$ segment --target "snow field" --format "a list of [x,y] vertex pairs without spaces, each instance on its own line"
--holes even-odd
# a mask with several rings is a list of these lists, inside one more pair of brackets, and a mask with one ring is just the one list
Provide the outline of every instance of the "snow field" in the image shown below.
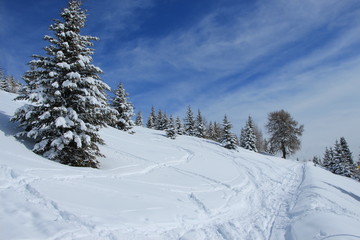
[[15,109],[23,103],[12,101],[13,95],[0,91],[0,182],[0,239],[74,239],[78,240],[87,239],[230,239],[339,239],[360,239],[360,192],[359,183],[343,177],[334,175],[324,170],[311,165],[259,154],[244,150],[228,150],[211,141],[187,136],[180,136],[175,140],[166,138],[164,132],[137,127],[133,135],[111,128],[103,128],[100,133],[106,144],[100,148],[107,158],[99,159],[102,167],[98,169],[68,167],[43,158],[35,154],[30,150],[33,144],[27,140],[17,140],[12,135],[17,131],[16,124],[7,122]]

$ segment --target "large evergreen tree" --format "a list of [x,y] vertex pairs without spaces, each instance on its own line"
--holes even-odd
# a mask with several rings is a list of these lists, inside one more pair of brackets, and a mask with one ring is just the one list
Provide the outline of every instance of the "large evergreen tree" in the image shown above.
[[333,163],[333,156],[334,154],[332,148],[328,148],[326,147],[323,158],[322,163],[322,165],[325,169],[330,170],[331,166]]
[[154,129],[159,130],[164,130],[162,129],[163,113],[161,109],[159,109],[155,119],[155,124]]
[[172,116],[170,116],[169,121],[165,130],[166,132],[167,137],[172,138],[170,139],[175,139],[177,134],[177,131],[176,124]]
[[253,151],[257,152],[258,150],[256,146],[257,141],[254,129],[254,124],[252,119],[251,116],[249,116],[245,126],[242,130],[241,132],[240,139],[240,146],[251,151]]
[[85,11],[81,9],[81,2],[77,0],[70,0],[68,6],[61,13],[62,20],[55,20],[49,29],[53,32],[54,36],[47,36],[43,37],[51,44],[45,47],[46,56],[34,55],[34,59],[29,64],[31,69],[23,76],[27,86],[18,99],[25,99],[34,104],[17,109],[13,120],[19,121],[24,130],[18,135],[25,135],[36,140],[33,151],[46,157],[68,165],[75,166],[98,167],[99,163],[95,157],[102,156],[97,144],[103,144],[103,140],[99,137],[98,131],[100,127],[106,126],[106,119],[111,111],[108,105],[105,91],[110,89],[100,78],[101,69],[92,64],[93,46],[92,40],[98,40],[97,37],[80,35],[80,31],[85,25],[86,16]]
[[185,117],[184,120],[184,128],[185,134],[191,136],[195,136],[195,121],[194,116],[192,110],[190,106],[188,106],[187,112]]
[[339,175],[343,175],[345,171],[345,166],[343,163],[342,155],[342,151],[340,143],[339,143],[337,139],[336,142],[334,146],[333,155],[333,159],[332,163],[330,167],[331,172],[332,172]]
[[154,129],[155,129],[155,124],[157,120],[157,118],[155,113],[155,109],[152,105],[151,110],[151,111],[147,121],[147,128]]
[[123,87],[124,86],[120,83],[114,94],[115,94],[111,106],[116,110],[114,123],[112,125],[117,128],[121,130],[126,131],[130,130],[134,125],[134,124],[131,118],[132,118],[134,114],[133,107],[131,103],[128,99],[128,94]]
[[180,117],[177,117],[175,121],[176,128],[178,136],[179,135],[183,135],[184,133],[184,131]]
[[230,132],[232,131],[230,131],[232,127],[231,123],[228,120],[226,115],[225,114],[223,121],[223,131],[221,141],[222,145],[226,148],[231,149],[236,149],[237,144],[237,140],[235,135]]
[[169,120],[166,113],[159,109],[158,112],[155,122],[155,129],[158,130],[166,130],[167,128],[167,127]]
[[305,129],[303,125],[298,126],[298,122],[293,119],[289,113],[283,110],[272,112],[268,114],[268,122],[266,126],[268,131],[270,135],[268,142],[270,146],[270,151],[274,153],[279,151],[282,153],[282,157],[285,159],[287,155],[292,154],[299,150],[301,145],[300,137]]
[[204,138],[206,135],[206,126],[204,117],[202,115],[200,110],[198,110],[198,113],[195,122],[195,134],[197,137]]
[[340,141],[336,141],[334,151],[334,163],[332,167],[333,168],[333,172],[336,174],[342,175],[347,177],[351,177],[355,169],[355,166],[352,158],[352,154],[349,149],[348,145],[344,137],[340,137]]
[[354,164],[354,161],[352,156],[352,152],[351,152],[347,143],[347,142],[344,137],[341,137],[340,140],[340,145],[341,147],[343,160],[346,165],[350,167],[348,168],[353,168]]
[[219,142],[221,142],[222,134],[223,130],[220,124],[215,121],[216,122],[210,122],[207,128],[207,134],[206,134],[209,139]]
[[0,90],[4,90],[5,91],[7,87],[6,81],[5,80],[5,76],[3,71],[0,67]]
[[136,126],[142,126],[144,125],[143,120],[142,113],[143,112],[139,111],[136,116],[135,123]]

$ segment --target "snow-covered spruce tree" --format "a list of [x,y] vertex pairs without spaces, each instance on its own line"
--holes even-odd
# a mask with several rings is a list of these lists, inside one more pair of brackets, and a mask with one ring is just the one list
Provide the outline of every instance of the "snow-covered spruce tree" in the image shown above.
[[142,126],[144,125],[143,120],[142,113],[143,112],[139,111],[136,116],[135,123],[136,126]]
[[206,126],[204,117],[202,115],[200,110],[198,110],[198,113],[195,122],[195,136],[199,137],[200,138],[205,138],[206,134]]
[[185,134],[191,136],[195,136],[195,122],[193,113],[190,106],[188,106],[187,112],[185,117],[184,120],[184,128]]
[[159,109],[155,119],[155,124],[154,129],[157,130],[163,130],[161,126],[162,124],[163,118],[163,114],[161,109]]
[[175,121],[177,132],[178,135],[182,135],[184,134],[184,130],[182,125],[180,117],[177,117]]
[[0,90],[4,90],[5,91],[7,87],[6,81],[5,80],[5,76],[3,71],[0,67]]
[[231,123],[228,120],[226,115],[225,114],[223,121],[223,130],[221,144],[222,142],[223,147],[230,149],[236,149],[237,145],[237,139],[235,135],[230,132],[232,131],[230,131],[232,127]]
[[214,126],[212,121],[210,121],[207,126],[206,131],[206,138],[210,139],[214,139],[213,138],[215,134],[213,133],[215,132],[214,130]]
[[155,108],[152,106],[150,114],[147,121],[147,128],[154,129],[155,129],[155,124],[157,120],[157,118],[155,112]]
[[245,126],[242,130],[240,138],[241,138],[240,142],[242,147],[251,151],[255,151],[256,152],[258,151],[256,145],[256,136],[254,130],[254,124],[252,119],[251,116],[249,116]]
[[116,110],[115,118],[115,122],[111,125],[116,128],[121,130],[126,131],[130,130],[134,125],[134,123],[131,118],[132,118],[134,114],[134,110],[132,105],[130,101],[128,99],[128,94],[123,87],[123,86],[120,82],[118,86],[118,87],[114,93],[115,95],[112,102],[111,106]]
[[342,160],[345,166],[345,171],[344,176],[351,177],[352,177],[354,172],[356,168],[352,155],[352,153],[349,148],[347,142],[344,137],[341,137],[340,139],[340,143],[342,154]]
[[169,124],[168,122],[165,132],[166,130],[166,135],[168,138],[175,139],[177,134],[177,131],[176,124],[172,116],[170,116],[169,120]]
[[333,152],[332,148],[329,149],[326,147],[323,158],[322,162],[322,166],[326,169],[330,171],[331,166],[333,162]]
[[312,161],[314,164],[314,166],[321,165],[321,161],[319,157],[315,156],[314,156],[312,160]]
[[12,76],[6,76],[4,80],[6,82],[6,86],[7,86],[5,90],[8,92],[13,93],[18,93],[20,91],[21,87],[21,83],[15,80],[16,79]]
[[207,128],[207,138],[208,138],[215,141],[220,142],[221,142],[222,134],[223,130],[220,124],[219,125],[216,121],[214,122],[210,122]]
[[239,140],[239,146],[243,148],[245,148],[245,144],[246,146],[245,142],[246,136],[245,132],[245,128],[243,128],[245,127],[241,128]]
[[342,151],[340,143],[339,143],[337,139],[336,142],[334,146],[333,155],[333,161],[330,167],[331,172],[332,172],[339,175],[343,175],[345,172],[345,165],[343,161],[342,155]]
[[340,141],[336,141],[333,154],[333,160],[331,164],[330,165],[330,171],[331,171],[336,174],[348,177],[353,177],[355,170],[355,166],[352,158],[352,154],[349,149],[346,141],[343,137],[339,139],[341,140]]
[[97,37],[80,35],[80,31],[85,25],[86,16],[85,11],[81,9],[81,2],[77,0],[70,0],[68,6],[61,13],[62,20],[55,20],[49,29],[54,32],[54,36],[47,36],[43,38],[51,43],[45,47],[47,56],[34,55],[30,65],[30,69],[23,77],[27,85],[18,99],[25,99],[34,104],[18,108],[12,120],[20,122],[20,126],[24,127],[24,131],[18,134],[27,136],[36,140],[33,151],[46,157],[71,166],[98,167],[99,163],[95,158],[102,155],[99,150],[98,144],[103,144],[103,140],[99,136],[98,131],[100,127],[106,126],[106,119],[111,111],[104,91],[110,88],[98,77],[103,71],[92,64],[93,46],[92,40],[98,40]]
[[159,110],[159,113],[157,117],[158,126],[157,127],[158,130],[166,130],[169,122],[169,120],[167,116],[166,112],[163,112]]
[[6,91],[12,93],[18,93],[20,90],[22,86],[20,82],[16,81],[14,77],[12,76],[6,76],[1,68],[0,69],[0,90]]

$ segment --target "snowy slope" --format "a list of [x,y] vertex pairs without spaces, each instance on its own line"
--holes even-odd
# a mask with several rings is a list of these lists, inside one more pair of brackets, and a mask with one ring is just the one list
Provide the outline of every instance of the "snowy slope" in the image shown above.
[[12,101],[14,95],[0,91],[0,239],[98,239],[274,239],[331,239],[360,239],[360,186],[358,182],[338,176],[310,165],[258,154],[243,150],[233,151],[222,148],[216,142],[185,136],[181,136],[174,140],[166,138],[163,132],[137,127],[133,135],[110,128],[102,129],[101,134],[107,144],[100,149],[107,157],[101,160],[101,169],[75,168],[62,165],[43,158],[31,152],[32,143],[27,140],[16,140],[12,135],[17,131],[16,125],[8,121],[14,110],[23,103]]

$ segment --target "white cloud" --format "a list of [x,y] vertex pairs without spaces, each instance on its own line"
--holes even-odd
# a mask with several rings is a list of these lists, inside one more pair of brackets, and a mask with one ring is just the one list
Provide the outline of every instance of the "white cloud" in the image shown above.
[[[345,136],[357,157],[360,144],[358,140],[359,133],[356,122],[360,122],[360,114],[358,108],[359,98],[356,89],[360,89],[359,73],[360,59],[351,57],[351,52],[346,52],[359,42],[359,22],[356,17],[359,13],[358,9],[349,10],[355,1],[272,1],[271,3],[257,6],[256,11],[244,16],[234,17],[232,22],[224,26],[217,24],[217,16],[228,9],[218,9],[191,28],[157,40],[141,39],[135,49],[122,49],[117,53],[130,61],[119,71],[122,75],[135,77],[134,81],[144,82],[148,81],[157,84],[164,83],[165,87],[143,97],[151,102],[162,106],[169,106],[169,102],[183,103],[176,113],[181,115],[188,104],[200,109],[212,120],[221,120],[224,113],[228,114],[236,127],[237,132],[250,113],[262,127],[265,123],[268,112],[285,108],[301,123],[305,124],[305,132],[303,138],[303,150],[297,155],[301,158],[309,158],[316,154],[321,154],[325,146],[330,146],[338,137]],[[271,57],[286,57],[287,46],[303,38],[311,41],[311,37],[320,37],[328,31],[331,40],[299,56],[291,57],[283,65],[252,82],[246,82],[245,87],[240,84],[247,77],[267,67],[265,60],[271,61]],[[201,90],[213,85],[217,85],[213,93],[206,91],[202,95]],[[236,75],[244,69],[249,72],[237,80]],[[230,75],[235,75],[232,81],[225,81]],[[309,44],[306,42],[298,42],[299,46]]]

